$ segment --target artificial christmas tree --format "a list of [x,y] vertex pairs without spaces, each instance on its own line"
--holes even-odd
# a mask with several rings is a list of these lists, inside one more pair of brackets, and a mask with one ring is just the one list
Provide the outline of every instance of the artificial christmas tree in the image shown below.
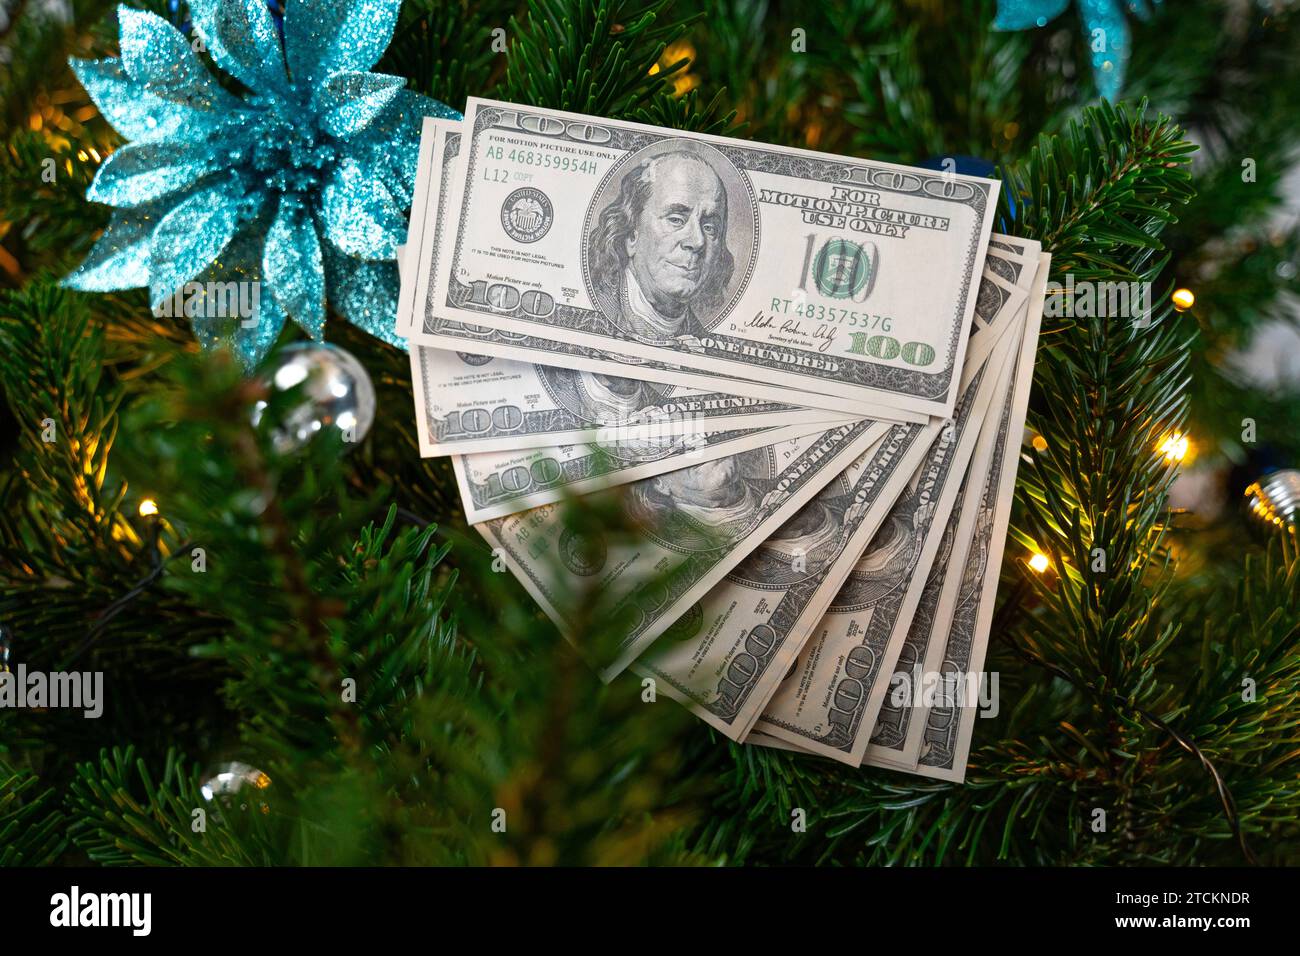
[[[98,167],[123,155],[122,143],[67,64],[121,55],[112,4],[85,0],[65,19],[21,3],[1,30],[5,148],[0,159],[0,374],[7,410],[0,471],[0,614],[11,666],[105,674],[104,715],[89,721],[79,711],[0,709],[0,859],[11,864],[783,863],[1289,863],[1297,849],[1294,712],[1300,692],[1300,592],[1293,524],[1261,533],[1230,508],[1213,521],[1170,509],[1167,496],[1188,442],[1202,462],[1300,461],[1294,394],[1251,387],[1224,360],[1295,291],[1296,227],[1276,219],[1296,134],[1300,31],[1289,6],[1208,2],[1162,5],[1128,21],[1127,67],[1114,104],[1098,99],[1092,42],[1073,10],[1032,30],[998,31],[989,0],[841,0],[818,6],[725,0],[696,5],[534,0],[526,7],[407,0],[375,72],[458,109],[470,95],[915,165],[978,156],[1002,179],[997,231],[1042,242],[1056,283],[1143,283],[1154,306],[1141,323],[1064,307],[1044,317],[987,669],[999,673],[999,713],[977,724],[965,784],[937,782],[729,743],[667,701],[648,703],[631,675],[601,685],[465,523],[450,466],[419,457],[407,357],[336,301],[322,336],[358,357],[374,383],[378,414],[357,448],[328,433],[296,451],[275,446],[274,429],[303,397],[270,389],[228,352],[200,349],[201,322],[156,314],[144,289],[83,293],[64,287],[111,218],[85,195]],[[570,526],[609,528],[619,515],[583,500],[570,505]],[[185,4],[136,4],[201,42]],[[580,620],[585,642],[618,641],[616,621]],[[231,778],[229,803],[203,793],[219,771]],[[1185,311],[1169,298],[1180,287],[1195,293]],[[415,141],[392,140],[413,168]],[[204,65],[219,52],[192,45]]]

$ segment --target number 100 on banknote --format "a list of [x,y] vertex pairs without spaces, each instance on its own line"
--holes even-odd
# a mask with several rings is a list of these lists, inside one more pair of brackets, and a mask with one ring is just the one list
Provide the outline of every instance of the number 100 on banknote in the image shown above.
[[556,342],[613,352],[632,362],[650,360],[839,397],[881,408],[948,416],[953,408],[999,185],[994,181],[471,98],[464,125],[469,147],[462,149],[448,212],[455,239],[440,257],[430,308],[439,316],[520,335],[546,364],[563,364]]

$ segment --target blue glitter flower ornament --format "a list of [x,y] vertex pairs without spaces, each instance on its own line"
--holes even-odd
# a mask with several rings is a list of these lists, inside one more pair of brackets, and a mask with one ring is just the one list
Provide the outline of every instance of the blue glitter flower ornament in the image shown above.
[[104,161],[86,197],[116,207],[105,233],[65,284],[81,290],[100,291],[148,286],[153,308],[163,308],[184,290],[237,281],[256,291],[256,313],[231,315],[217,295],[205,298],[191,319],[202,343],[230,341],[247,364],[255,364],[274,343],[288,316],[317,341],[322,337],[327,303],[348,320],[383,340],[406,347],[393,331],[398,290],[395,248],[404,239],[414,183],[422,117],[461,118],[454,109],[405,89],[402,77],[369,72],[391,40],[401,0],[288,0],[282,30],[263,0],[192,0],[189,9],[196,34],[215,64],[246,91],[234,93],[207,69],[188,38],[160,16],[122,6],[118,8],[121,57],[71,64],[101,113],[128,142]]
[[[1076,0],[1092,54],[1091,58],[1099,92],[1106,100],[1114,102],[1120,94],[1130,53],[1130,30],[1120,0]],[[1068,8],[1069,0],[998,0],[994,26],[997,30],[1021,30],[1044,26]],[[1132,13],[1145,20],[1150,16],[1149,2],[1159,5],[1163,0],[1127,0],[1126,5]]]

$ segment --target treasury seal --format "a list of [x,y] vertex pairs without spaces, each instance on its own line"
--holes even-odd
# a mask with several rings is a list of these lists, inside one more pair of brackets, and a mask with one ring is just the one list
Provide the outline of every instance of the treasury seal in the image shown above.
[[554,219],[553,208],[549,198],[541,191],[533,187],[523,187],[509,194],[502,205],[501,220],[504,229],[511,238],[521,243],[530,243],[541,239],[548,231]]

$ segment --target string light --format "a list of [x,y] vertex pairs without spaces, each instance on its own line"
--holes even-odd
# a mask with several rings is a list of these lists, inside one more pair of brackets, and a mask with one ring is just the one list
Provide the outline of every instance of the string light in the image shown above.
[[1043,452],[1047,449],[1048,445],[1047,441],[1041,435],[1035,434],[1032,440],[1032,445],[1035,450],[1039,452]]
[[1050,565],[1049,559],[1043,554],[1039,552],[1035,552],[1028,561],[1029,566],[1036,572],[1040,574],[1044,573]]
[[1195,295],[1190,289],[1184,288],[1179,288],[1173,292],[1171,297],[1174,307],[1179,311],[1185,311],[1193,307],[1195,303]]
[[156,502],[151,498],[145,498],[140,502],[138,510],[140,516],[145,517],[156,515],[159,511]]
[[1188,453],[1190,443],[1187,435],[1181,432],[1175,431],[1168,435],[1156,449],[1171,463],[1182,462]]

